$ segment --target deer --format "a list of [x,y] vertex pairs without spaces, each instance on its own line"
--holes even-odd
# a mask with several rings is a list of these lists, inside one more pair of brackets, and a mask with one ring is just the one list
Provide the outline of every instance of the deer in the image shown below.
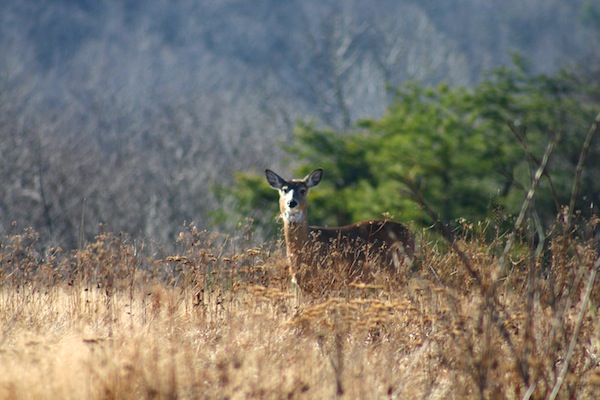
[[309,190],[318,185],[323,177],[323,169],[318,168],[302,179],[287,180],[267,168],[265,172],[268,185],[279,192],[280,217],[283,221],[286,251],[292,282],[300,286],[298,272],[307,266],[309,271],[324,265],[323,260],[334,254],[350,265],[351,274],[356,276],[362,274],[361,268],[367,260],[373,259],[383,263],[387,269],[394,271],[399,269],[403,262],[412,263],[415,242],[413,236],[407,227],[391,220],[371,220],[358,222],[347,226],[331,227],[309,226],[307,216]]

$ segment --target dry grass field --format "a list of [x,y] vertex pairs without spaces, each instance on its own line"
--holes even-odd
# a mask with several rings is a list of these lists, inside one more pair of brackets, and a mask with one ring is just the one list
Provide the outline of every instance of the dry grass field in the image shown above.
[[597,274],[600,262],[589,232],[596,226],[592,221],[572,234],[562,234],[558,226],[542,258],[532,255],[519,236],[503,268],[497,266],[507,237],[491,237],[488,226],[465,227],[454,247],[427,234],[419,234],[419,259],[412,267],[395,275],[375,269],[367,281],[349,282],[339,270],[313,274],[310,288],[299,293],[289,282],[286,262],[280,253],[243,245],[190,227],[180,236],[177,255],[150,254],[141,244],[106,232],[74,253],[55,249],[40,250],[35,232],[29,231],[3,238],[0,259],[0,399],[295,399],[358,399],[413,398],[445,399],[600,398],[600,293]]

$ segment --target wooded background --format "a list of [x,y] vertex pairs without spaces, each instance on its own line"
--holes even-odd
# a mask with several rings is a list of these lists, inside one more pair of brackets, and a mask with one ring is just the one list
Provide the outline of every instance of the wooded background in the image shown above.
[[[431,200],[445,220],[486,217],[492,209],[510,213],[522,201],[532,165],[518,135],[530,138],[531,154],[539,159],[556,132],[562,136],[551,161],[557,193],[553,194],[547,180],[539,194],[543,217],[550,221],[567,198],[583,141],[600,103],[600,2],[591,0],[417,1],[330,1],[60,0],[51,1],[3,0],[0,6],[0,235],[33,226],[47,243],[73,249],[96,234],[100,226],[161,244],[171,244],[185,223],[232,233],[246,216],[267,223],[276,213],[275,196],[260,185],[261,173],[267,166],[287,177],[320,166],[327,168],[323,187],[315,191],[314,222],[341,223],[364,217],[373,218],[386,211],[418,225],[430,222],[404,193],[411,188]],[[598,138],[591,145],[578,206],[588,214],[598,202]]]

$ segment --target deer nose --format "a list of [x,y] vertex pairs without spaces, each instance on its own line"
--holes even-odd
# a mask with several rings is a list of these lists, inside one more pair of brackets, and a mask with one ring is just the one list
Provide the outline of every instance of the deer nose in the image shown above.
[[298,202],[295,200],[290,200],[288,203],[289,208],[296,208],[294,207],[298,206]]

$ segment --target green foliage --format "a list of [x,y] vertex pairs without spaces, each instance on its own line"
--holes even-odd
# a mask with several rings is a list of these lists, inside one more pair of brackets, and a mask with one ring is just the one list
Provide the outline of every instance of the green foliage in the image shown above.
[[[505,215],[517,214],[549,140],[560,133],[561,140],[554,150],[547,172],[536,195],[536,211],[547,224],[553,221],[561,205],[568,204],[577,163],[586,132],[596,113],[598,104],[590,100],[597,89],[579,81],[576,76],[564,73],[554,76],[540,75],[531,77],[523,60],[515,56],[515,67],[497,69],[473,89],[443,85],[431,88],[412,82],[394,90],[395,100],[382,118],[360,121],[352,132],[344,133],[318,128],[312,124],[300,123],[295,132],[295,141],[287,151],[306,166],[295,172],[297,177],[303,176],[317,166],[325,169],[325,176],[320,186],[311,193],[310,222],[315,224],[340,225],[363,219],[380,217],[384,213],[424,226],[433,222],[414,200],[420,196],[437,211],[444,222],[451,222],[457,219],[480,220],[499,210]],[[599,165],[588,161],[584,176],[579,207],[600,201]],[[265,200],[263,189],[256,191],[258,181],[243,174],[238,177],[239,187],[234,193],[241,205],[252,206]],[[600,152],[597,142],[590,150],[588,160],[594,160]],[[275,205],[276,193],[266,195]]]

